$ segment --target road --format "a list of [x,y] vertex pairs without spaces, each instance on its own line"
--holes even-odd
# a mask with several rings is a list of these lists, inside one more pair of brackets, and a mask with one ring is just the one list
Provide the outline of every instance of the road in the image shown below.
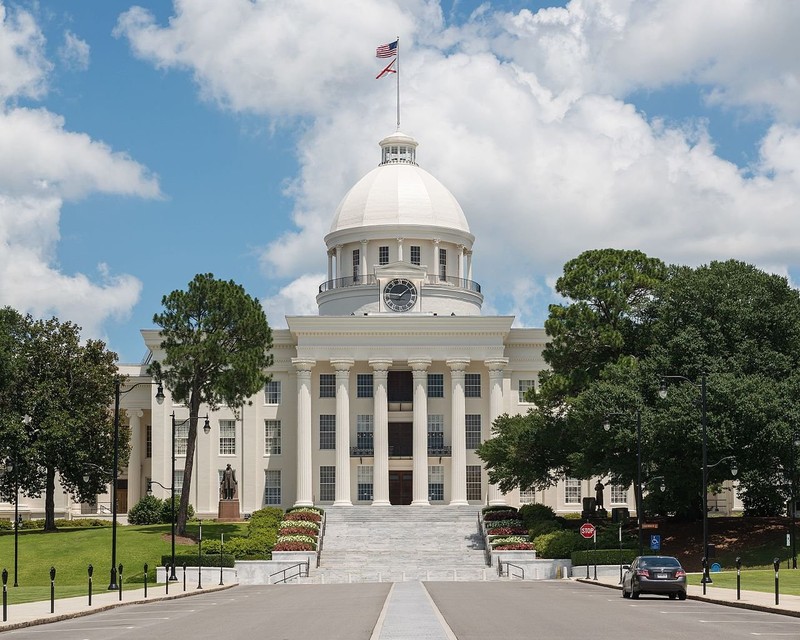
[[[778,640],[800,637],[800,619],[693,601],[672,601],[662,597],[641,597],[638,601],[622,600],[618,591],[563,580],[538,582],[425,583],[433,602],[458,640],[580,638],[595,640],[645,638],[653,640],[768,638]],[[180,640],[258,638],[273,640],[370,640],[392,585],[382,584],[318,585],[291,585],[236,588],[182,599],[127,606],[79,618],[2,633],[2,640],[37,639],[80,640]],[[405,639],[384,629],[383,637]],[[420,612],[408,611],[411,618]],[[408,639],[418,640],[422,633]]]

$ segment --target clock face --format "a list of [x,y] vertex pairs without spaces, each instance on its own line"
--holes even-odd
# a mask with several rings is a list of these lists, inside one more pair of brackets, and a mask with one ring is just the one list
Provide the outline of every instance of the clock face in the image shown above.
[[414,307],[417,299],[417,290],[414,284],[409,280],[402,278],[395,278],[387,283],[384,289],[383,296],[386,307],[393,311],[400,312],[407,311]]

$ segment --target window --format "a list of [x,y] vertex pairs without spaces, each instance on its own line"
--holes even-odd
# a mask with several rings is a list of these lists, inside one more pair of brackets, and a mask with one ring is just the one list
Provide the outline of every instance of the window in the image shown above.
[[481,465],[466,465],[466,486],[467,500],[477,501],[482,499],[481,490]]
[[[184,469],[177,470],[177,468],[174,472],[173,481],[173,486],[176,497],[182,492],[184,475]],[[177,510],[177,504],[176,506],[176,512]]]
[[388,264],[389,260],[389,246],[379,246],[379,265],[384,265]]
[[535,381],[531,379],[522,379],[518,381],[518,403],[527,403],[526,396],[527,392],[531,389],[535,389]]
[[627,487],[621,485],[615,484],[610,484],[610,499],[612,504],[627,504]]
[[444,501],[444,468],[441,466],[429,466],[428,471],[428,488],[429,500],[434,501]]
[[421,255],[420,246],[410,246],[410,255],[411,263],[415,265],[421,265]]
[[335,501],[335,466],[320,466],[320,484],[319,491],[320,501],[325,502]]
[[535,491],[532,489],[526,489],[524,490],[520,490],[520,504],[531,504],[535,503]]
[[320,416],[320,449],[336,449],[336,436],[335,432],[336,426],[336,415],[324,414]]
[[185,456],[187,451],[189,426],[189,422],[187,419],[184,424],[176,423],[175,428],[175,456]]
[[151,459],[152,455],[152,425],[146,425],[146,457]]
[[482,443],[481,420],[481,414],[467,414],[465,417],[466,439],[466,449],[476,449]]
[[360,501],[369,501],[373,500],[373,466],[369,465],[361,465],[357,467],[357,499]]
[[360,249],[355,249],[352,256],[353,278],[353,283],[358,283],[360,279]]
[[565,504],[581,504],[581,485],[580,480],[572,478],[567,478],[565,481]]
[[265,482],[264,505],[279,505],[282,503],[281,494],[281,470],[265,470]]
[[428,441],[428,451],[441,450],[444,446],[443,432],[444,424],[444,416],[429,414],[428,417],[427,433]]
[[265,403],[269,405],[279,405],[281,401],[281,385],[280,381],[268,381],[265,386]]
[[465,397],[481,397],[481,374],[477,373],[465,373]]
[[373,431],[373,425],[374,423],[372,415],[357,415],[356,425],[357,423],[356,444],[357,448],[364,451],[368,451],[371,453],[364,453],[364,455],[372,455],[372,451],[374,450]]
[[362,398],[373,398],[373,374],[357,374],[357,397]]
[[433,397],[437,397],[439,398],[444,397],[444,374],[438,373],[427,373],[427,394],[429,398]]
[[333,398],[336,394],[336,385],[335,374],[320,374],[319,379],[319,388],[320,398]]
[[265,420],[265,455],[277,455],[281,454],[281,420]]
[[219,455],[236,455],[236,445],[235,422],[234,420],[220,420],[219,423],[220,434],[219,441]]
[[441,281],[445,281],[447,277],[447,254],[446,250],[440,247],[439,250],[439,278]]

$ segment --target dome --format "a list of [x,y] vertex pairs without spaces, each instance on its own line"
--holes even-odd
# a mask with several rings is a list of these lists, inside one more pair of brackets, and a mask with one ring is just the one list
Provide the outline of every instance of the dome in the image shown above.
[[382,163],[358,181],[343,198],[336,211],[330,232],[369,226],[431,226],[469,233],[469,226],[462,209],[450,191],[428,172],[416,165],[415,157],[417,143],[411,136],[398,132],[381,141]]

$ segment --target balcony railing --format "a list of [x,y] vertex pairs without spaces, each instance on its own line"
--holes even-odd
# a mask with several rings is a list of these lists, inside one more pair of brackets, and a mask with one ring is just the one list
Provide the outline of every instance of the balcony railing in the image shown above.
[[[377,280],[374,274],[365,274],[367,275],[349,276],[327,281],[323,283],[319,286],[319,294],[331,290],[357,286],[373,286],[377,285]],[[427,285],[450,286],[463,289],[481,294],[481,288],[480,284],[474,281],[462,278],[451,276],[444,276],[432,274],[427,276],[425,282]]]
[[[429,457],[452,457],[452,448],[449,446],[439,446],[437,447],[429,445],[427,451]],[[374,457],[374,447],[357,447],[355,446],[350,448],[350,457]],[[389,457],[393,457],[394,453],[394,447],[390,446],[388,449],[388,453]],[[402,453],[397,457],[407,457],[406,453]]]

